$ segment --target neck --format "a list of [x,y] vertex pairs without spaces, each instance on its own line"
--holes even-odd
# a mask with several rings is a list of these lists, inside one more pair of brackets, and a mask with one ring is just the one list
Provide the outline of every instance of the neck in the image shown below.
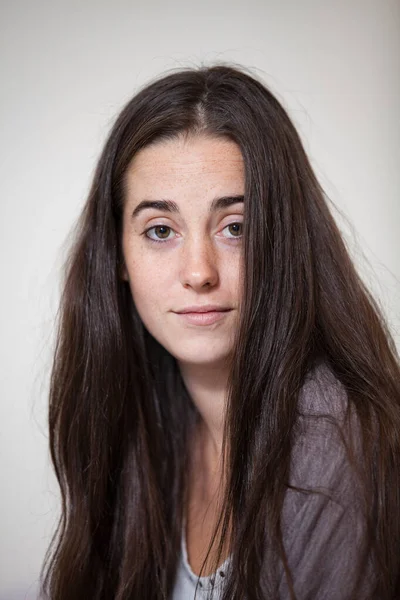
[[226,403],[227,387],[229,372],[227,365],[205,365],[179,364],[180,369],[184,383],[200,415],[200,420],[198,433],[201,446],[206,450],[210,461],[214,463],[220,461],[221,455]]

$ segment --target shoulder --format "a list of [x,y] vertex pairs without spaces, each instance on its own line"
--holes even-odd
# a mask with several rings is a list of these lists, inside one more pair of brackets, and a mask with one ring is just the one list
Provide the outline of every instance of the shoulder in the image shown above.
[[298,405],[299,414],[304,417],[308,417],[312,415],[327,416],[342,421],[348,407],[348,399],[346,390],[344,386],[335,375],[332,369],[327,362],[318,362],[307,375],[299,394]]
[[327,363],[319,363],[307,376],[298,396],[298,418],[293,432],[290,480],[290,485],[308,488],[316,488],[326,490],[332,498],[345,503],[350,499],[350,488],[355,486],[355,477],[349,462],[350,453],[354,458],[361,455],[361,433],[357,417],[350,404],[346,388],[337,378]]

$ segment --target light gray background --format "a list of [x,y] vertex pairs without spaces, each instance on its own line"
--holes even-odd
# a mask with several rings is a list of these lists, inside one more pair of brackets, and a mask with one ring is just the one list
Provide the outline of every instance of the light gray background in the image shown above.
[[348,217],[353,228],[337,215],[359,269],[385,310],[398,345],[400,326],[399,245],[400,199],[400,3],[392,0],[268,0],[180,2],[75,0],[71,1],[2,1],[1,6],[0,58],[1,104],[0,129],[0,206],[2,289],[0,300],[1,336],[1,394],[0,417],[1,450],[0,559],[0,599],[35,598],[38,574],[58,512],[57,488],[49,464],[46,425],[46,397],[60,274],[66,237],[82,206],[97,157],[116,114],[139,86],[168,69],[229,60],[255,69],[286,106],[299,129],[318,176],[333,202]]

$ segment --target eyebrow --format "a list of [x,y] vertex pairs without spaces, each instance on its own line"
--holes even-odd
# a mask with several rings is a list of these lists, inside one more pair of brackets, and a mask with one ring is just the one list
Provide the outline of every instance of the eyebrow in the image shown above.
[[[174,201],[168,200],[142,200],[132,213],[132,218],[136,218],[144,209],[153,209],[173,213],[180,213],[178,205]],[[244,202],[244,195],[234,195],[232,196],[227,196],[216,198],[212,201],[209,213],[214,212],[229,207],[234,204]]]

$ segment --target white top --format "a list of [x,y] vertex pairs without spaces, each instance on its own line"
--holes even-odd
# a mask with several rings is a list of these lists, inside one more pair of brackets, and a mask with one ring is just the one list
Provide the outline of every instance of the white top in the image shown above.
[[193,600],[195,597],[195,590],[198,579],[199,583],[197,587],[196,600],[207,600],[207,594],[212,588],[212,580],[215,579],[213,599],[218,600],[222,597],[222,588],[230,560],[229,556],[218,569],[217,573],[207,576],[198,577],[192,570],[188,562],[186,542],[186,527],[184,522],[182,527],[181,546],[181,554],[178,567],[177,574],[171,600]]

